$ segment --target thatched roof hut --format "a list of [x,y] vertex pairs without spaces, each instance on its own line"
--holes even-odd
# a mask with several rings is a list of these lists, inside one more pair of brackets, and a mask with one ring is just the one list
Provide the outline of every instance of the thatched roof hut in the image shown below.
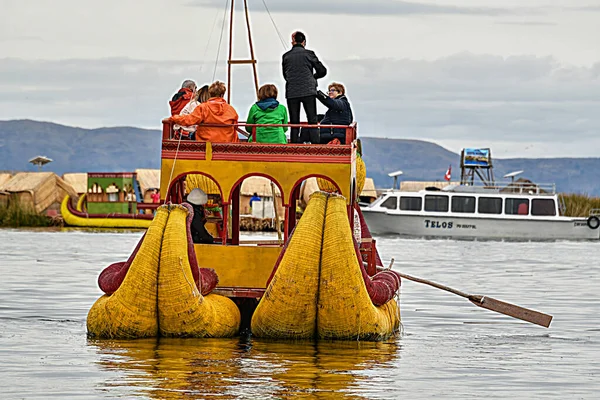
[[51,172],[22,172],[17,174],[0,186],[0,201],[4,203],[8,203],[8,198],[16,198],[23,207],[30,207],[39,213],[45,212],[50,208],[56,209],[66,194],[77,197],[77,194],[72,186],[55,174]]
[[359,195],[359,197],[366,197],[375,198],[377,197],[377,193],[374,182],[372,178],[367,178],[366,177],[364,186],[362,191]]
[[1,186],[6,182],[11,179],[12,175],[9,173],[0,173],[0,186]]
[[140,188],[142,197],[144,197],[147,191],[151,189],[160,189],[160,169],[136,169],[135,171]]
[[[271,185],[271,181],[267,178],[259,176],[254,176],[245,179],[242,183],[240,193],[243,196],[251,196],[255,193],[261,197],[273,197],[273,194]],[[275,196],[280,197],[281,195],[278,187],[276,185],[274,186],[275,192]]]
[[72,186],[79,196],[80,195],[87,192],[87,180],[88,178],[87,173],[64,173],[62,179],[66,182]]

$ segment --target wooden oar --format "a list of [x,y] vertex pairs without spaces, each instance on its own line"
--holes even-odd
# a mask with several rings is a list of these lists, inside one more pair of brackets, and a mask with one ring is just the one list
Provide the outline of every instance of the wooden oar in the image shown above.
[[474,304],[480,307],[526,321],[532,323],[548,328],[552,320],[553,316],[498,300],[487,296],[477,295],[473,295],[427,280],[394,271],[398,273],[403,278],[420,283],[426,284],[455,294],[468,299]]

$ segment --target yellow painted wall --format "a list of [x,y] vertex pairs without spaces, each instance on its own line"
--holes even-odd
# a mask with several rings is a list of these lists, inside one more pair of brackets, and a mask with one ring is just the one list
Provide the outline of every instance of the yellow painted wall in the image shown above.
[[224,246],[216,244],[194,244],[199,267],[204,268],[214,268],[219,277],[219,287],[262,288],[266,288],[266,283],[283,247],[277,246]]
[[211,176],[220,186],[224,196],[224,201],[230,203],[230,194],[233,186],[241,177],[262,174],[272,177],[279,184],[284,193],[285,204],[289,204],[289,200],[293,186],[302,178],[312,174],[320,174],[328,177],[333,180],[339,185],[342,195],[347,199],[351,199],[351,188],[352,180],[356,174],[355,162],[345,164],[341,163],[276,162],[260,161],[247,161],[215,160],[211,159],[210,143],[207,144],[206,160],[193,160],[177,159],[173,168],[174,159],[162,159],[161,170],[161,197],[166,196],[171,174],[174,180],[179,175],[195,172],[202,172]]

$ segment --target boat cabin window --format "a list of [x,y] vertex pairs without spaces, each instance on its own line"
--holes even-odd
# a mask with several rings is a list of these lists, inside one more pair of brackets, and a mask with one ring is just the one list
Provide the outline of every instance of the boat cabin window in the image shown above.
[[505,203],[505,214],[510,215],[529,215],[529,199],[510,198],[506,198]]
[[475,213],[475,197],[471,196],[453,196],[452,198],[451,211],[459,213]]
[[442,195],[425,195],[425,211],[436,212],[447,212],[449,208],[449,201],[448,196]]
[[555,203],[554,199],[533,199],[531,207],[531,215],[538,216],[556,216],[556,210]]
[[397,196],[389,196],[381,205],[381,207],[390,209],[395,210],[398,208]]
[[502,214],[502,198],[479,197],[478,204],[478,213],[483,214]]
[[401,197],[400,198],[400,210],[409,211],[421,211],[422,207],[422,198],[420,197],[415,197],[403,196]]

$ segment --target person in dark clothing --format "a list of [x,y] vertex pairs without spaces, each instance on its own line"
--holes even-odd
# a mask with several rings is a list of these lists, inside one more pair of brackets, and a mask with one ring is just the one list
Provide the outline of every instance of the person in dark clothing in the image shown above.
[[[342,84],[333,82],[328,87],[328,95],[318,90],[317,99],[328,108],[327,112],[320,122],[321,125],[350,125],[353,121],[353,116],[350,104],[345,94],[345,89]],[[322,128],[320,130],[320,143],[325,144],[334,139],[338,139],[344,145],[346,138],[346,130],[343,128]]]
[[[291,124],[300,124],[300,105],[302,104],[309,124],[317,124],[316,98],[317,90],[317,80],[326,76],[327,72],[326,68],[319,60],[314,52],[305,48],[306,42],[306,36],[300,31],[292,33],[292,49],[285,53],[282,58],[282,69],[284,78],[286,82],[286,94],[289,116],[289,120]],[[318,129],[307,129],[312,144],[319,144],[319,136]],[[290,139],[291,143],[300,143],[299,128],[291,128]]]
[[195,243],[205,243],[210,244],[214,243],[214,239],[206,229],[205,227],[206,219],[204,212],[204,204],[206,204],[208,200],[206,193],[197,187],[189,193],[187,197],[187,202],[193,207],[194,215],[191,224],[192,241]]
[[190,101],[195,95],[196,85],[194,81],[190,80],[185,80],[182,84],[181,89],[174,95],[169,103],[171,111],[171,116],[179,115],[183,109]]

